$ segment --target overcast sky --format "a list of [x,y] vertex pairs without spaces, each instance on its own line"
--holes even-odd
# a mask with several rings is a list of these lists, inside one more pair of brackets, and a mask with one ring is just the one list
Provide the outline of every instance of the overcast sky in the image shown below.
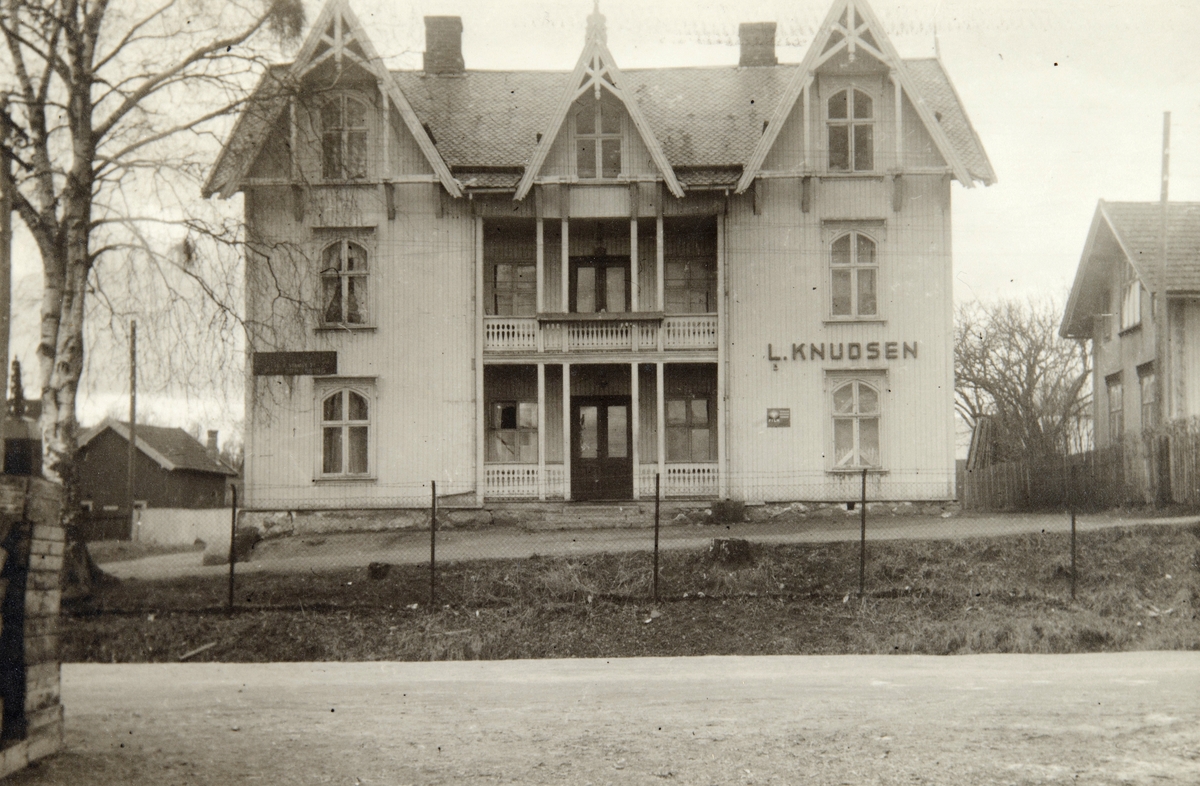
[[[1171,199],[1200,201],[1200,7],[1185,0],[1040,0],[877,0],[872,6],[903,57],[933,56],[935,45],[999,177],[997,186],[953,189],[955,297],[962,300],[1049,295],[1062,299],[1070,286],[1097,199],[1155,201],[1159,195],[1162,112],[1172,111]],[[451,14],[464,18],[464,59],[469,69],[571,69],[580,51],[591,0],[486,1],[482,0],[350,0],[380,53],[392,68],[420,68],[424,15]],[[620,67],[736,64],[738,22],[777,21],[780,61],[798,63],[831,4],[822,0],[740,0],[736,3],[701,0],[602,0],[610,48]],[[20,306],[37,300],[41,274],[27,244],[24,268],[17,271],[13,352],[31,363],[37,329],[36,314]],[[87,383],[79,414],[86,424],[102,416],[125,391],[102,391]],[[307,0],[308,17],[314,20],[321,6]],[[110,370],[104,375],[115,381],[127,378]],[[164,416],[185,423],[178,411]]]

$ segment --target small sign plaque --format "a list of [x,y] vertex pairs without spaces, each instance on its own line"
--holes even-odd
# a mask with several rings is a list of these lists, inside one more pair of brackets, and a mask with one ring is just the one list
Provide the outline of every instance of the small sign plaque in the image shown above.
[[769,408],[767,411],[767,428],[773,428],[790,427],[790,408]]
[[314,351],[312,352],[259,352],[253,354],[253,375],[258,376],[298,376],[337,375],[337,353],[333,351]]

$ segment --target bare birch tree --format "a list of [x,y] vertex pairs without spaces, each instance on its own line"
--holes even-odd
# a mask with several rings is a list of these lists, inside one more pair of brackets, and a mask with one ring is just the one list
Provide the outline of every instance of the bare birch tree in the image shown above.
[[972,301],[956,308],[955,331],[955,402],[957,412],[972,429],[985,416],[992,418],[994,426],[994,457],[999,460],[1034,459],[1062,455],[1080,447],[1083,426],[1090,414],[1089,359],[1087,343],[1062,338],[1057,334],[1062,309],[1052,300],[1032,301],[1001,300],[987,304]]
[[[198,197],[199,172],[214,158],[215,123],[240,108],[277,42],[296,40],[304,23],[301,0],[155,0],[112,3],[107,0],[0,0],[0,90],[11,92],[4,141],[16,165],[15,210],[29,230],[41,255],[44,285],[38,354],[45,476],[65,485],[64,521],[71,533],[75,509],[73,464],[77,438],[76,399],[85,360],[85,323],[90,301],[112,299],[105,284],[127,276],[136,250],[153,263],[163,262],[162,246],[173,241],[165,226],[188,221],[188,204]],[[172,263],[177,274],[192,281],[200,293],[219,294],[205,286],[204,271],[189,268],[191,252]]]

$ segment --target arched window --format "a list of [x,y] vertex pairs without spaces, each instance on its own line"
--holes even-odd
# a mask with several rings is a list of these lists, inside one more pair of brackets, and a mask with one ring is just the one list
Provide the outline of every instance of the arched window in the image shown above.
[[831,314],[835,317],[878,317],[878,257],[876,242],[864,233],[853,231],[836,238],[832,243],[830,255],[831,299]]
[[621,176],[622,164],[622,110],[619,104],[609,100],[599,100],[585,97],[575,103],[576,174],[579,179],[614,178]]
[[829,160],[829,171],[870,171],[874,170],[873,147],[873,100],[867,93],[856,89],[847,89],[834,94],[827,102],[827,121]]
[[361,179],[367,177],[368,135],[368,106],[362,102],[345,94],[334,97],[325,102],[320,111],[322,150],[322,172],[324,180],[346,180]]
[[878,390],[866,382],[859,380],[849,380],[834,387],[832,404],[833,416],[834,466],[838,469],[876,468],[880,466],[880,404]]
[[322,447],[322,476],[366,476],[370,470],[369,454],[370,406],[366,394],[350,389],[339,389],[325,396],[321,405]]
[[326,325],[363,325],[367,324],[368,260],[366,249],[350,240],[341,240],[326,247],[322,253],[322,322]]

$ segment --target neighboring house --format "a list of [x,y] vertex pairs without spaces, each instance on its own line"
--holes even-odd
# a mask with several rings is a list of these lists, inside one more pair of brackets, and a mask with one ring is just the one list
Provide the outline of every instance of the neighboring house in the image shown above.
[[236,126],[205,187],[206,195],[244,194],[247,235],[247,302],[253,357],[246,384],[245,504],[262,512],[392,508],[426,504],[429,480],[466,505],[502,500],[626,500],[653,497],[657,473],[667,497],[759,501],[857,499],[864,469],[876,499],[941,500],[954,498],[951,182],[992,184],[996,177],[939,59],[901,60],[866,1],[836,0],[800,65],[777,63],[774,23],[742,24],[740,65],[621,70],[608,47],[603,15],[590,15],[581,54],[572,72],[465,70],[459,17],[427,17],[424,70],[388,72],[348,2],[328,2],[294,63],[271,69]]
[[[136,430],[136,452],[134,470],[134,505],[147,508],[218,508],[226,506],[226,483],[238,474],[216,456],[215,445],[205,446],[182,429],[139,425]],[[81,434],[76,460],[78,499],[85,508],[97,513],[122,511],[128,522],[128,471],[129,427],[127,423],[107,420]]]

